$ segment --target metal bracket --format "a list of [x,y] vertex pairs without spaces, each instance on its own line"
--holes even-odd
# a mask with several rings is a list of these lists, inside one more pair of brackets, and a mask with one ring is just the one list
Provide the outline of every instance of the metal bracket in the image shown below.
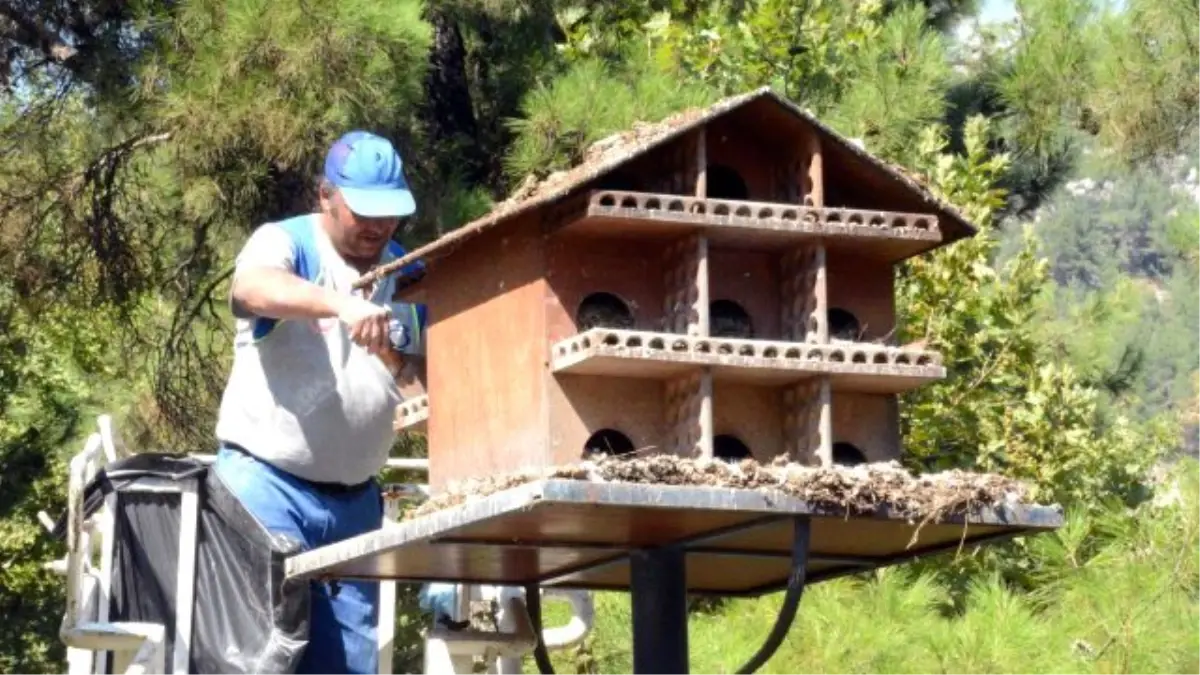
[[811,533],[811,521],[806,515],[793,518],[792,566],[785,595],[774,625],[760,649],[740,668],[736,672],[740,675],[753,673],[770,659],[778,649],[793,623],[806,583],[806,571]]
[[536,641],[533,650],[534,659],[539,671],[543,675],[554,675],[553,665],[549,657],[543,633],[543,626],[541,592],[539,586],[534,583],[525,587],[525,603],[529,618]]

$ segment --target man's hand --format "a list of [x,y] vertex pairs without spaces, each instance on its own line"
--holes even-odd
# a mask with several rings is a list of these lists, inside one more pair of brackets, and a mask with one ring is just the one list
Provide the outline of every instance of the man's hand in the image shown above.
[[391,350],[389,331],[390,310],[386,307],[378,305],[356,296],[343,296],[338,305],[338,318],[347,325],[350,338],[357,344],[365,348],[372,354],[384,354]]
[[284,270],[268,268],[248,268],[239,272],[234,280],[232,292],[235,315],[246,316],[254,315],[289,320],[303,320],[336,317],[347,325],[350,338],[373,354],[382,355],[391,350],[388,326],[390,315],[389,309],[353,295],[345,295],[315,285]]

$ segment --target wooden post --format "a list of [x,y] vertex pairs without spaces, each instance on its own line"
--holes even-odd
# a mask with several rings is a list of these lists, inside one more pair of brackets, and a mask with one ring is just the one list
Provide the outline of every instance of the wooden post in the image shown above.
[[708,459],[713,458],[713,379],[710,368],[705,368],[700,379],[700,394],[699,424],[700,428],[699,453],[700,457]]
[[815,246],[815,254],[813,258],[813,264],[815,268],[815,279],[812,290],[813,296],[813,312],[816,317],[816,342],[820,344],[827,344],[829,340],[828,313],[828,290],[826,256],[826,250],[822,242],[818,242]]
[[[828,287],[826,249],[823,242],[818,242],[814,264],[817,270],[814,292],[816,300],[816,312],[819,319],[817,341],[822,344],[829,344],[828,299]],[[823,466],[832,466],[832,414],[830,378],[825,376],[820,379],[820,414],[819,431],[820,443],[818,455]],[[807,138],[808,172],[808,182],[811,188],[812,205],[819,208],[825,206],[824,191],[823,161],[820,140],[815,130],[810,130]]]
[[801,201],[815,207],[821,207],[825,205],[823,183],[823,164],[820,140],[814,130],[809,130],[805,137],[804,152],[807,179],[805,183],[807,189]]
[[[713,379],[711,369],[705,368],[701,374],[700,387],[699,425],[700,429],[699,454],[702,458],[711,459],[713,455]],[[708,238],[702,234],[698,239],[697,286],[698,290],[697,309],[700,336],[710,336],[710,309]],[[696,133],[696,146],[695,150],[696,174],[695,196],[702,199],[707,196],[707,142],[706,127],[701,126]]]
[[708,242],[707,237],[700,235],[697,239],[697,277],[696,281],[697,293],[695,308],[697,314],[698,332],[699,336],[710,336],[710,318],[709,269]]
[[818,427],[819,445],[816,452],[822,466],[832,466],[833,462],[832,457],[832,422],[830,378],[826,376],[820,377],[819,394],[820,414]]

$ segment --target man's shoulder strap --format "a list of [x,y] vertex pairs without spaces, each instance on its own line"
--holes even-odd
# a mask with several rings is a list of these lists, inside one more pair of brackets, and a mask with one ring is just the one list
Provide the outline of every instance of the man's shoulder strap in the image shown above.
[[[393,330],[402,330],[401,343],[397,347],[400,352],[409,355],[424,355],[425,330],[428,323],[427,307],[422,303],[415,303],[396,301],[396,295],[403,289],[421,280],[427,271],[423,261],[418,259],[407,264],[391,276],[389,285],[386,289],[387,295],[385,299],[393,311]],[[392,260],[400,259],[408,254],[405,248],[393,239],[388,245],[388,252]]]
[[[312,283],[319,283],[322,275],[322,267],[315,229],[318,225],[316,217],[312,214],[304,214],[269,224],[284,231],[291,240],[294,271],[300,277]],[[252,338],[256,343],[268,336],[278,323],[275,318],[259,317],[253,320]]]
[[291,239],[293,248],[293,256],[296,274],[308,281],[315,283],[319,281],[321,276],[321,259],[316,236],[317,218],[312,214],[305,214],[274,223],[275,225],[285,231]]

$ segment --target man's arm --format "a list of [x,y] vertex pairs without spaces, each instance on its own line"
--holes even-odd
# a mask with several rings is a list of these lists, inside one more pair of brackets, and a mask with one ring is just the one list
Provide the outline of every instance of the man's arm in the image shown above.
[[233,282],[232,301],[242,309],[258,316],[287,320],[319,319],[336,317],[346,324],[352,340],[374,354],[385,353],[391,349],[388,333],[390,314],[387,308],[350,294],[342,295],[309,282],[288,271],[269,267],[248,267],[238,272]]
[[232,300],[242,309],[256,316],[286,320],[299,320],[329,318],[338,316],[340,299],[334,292],[311,283],[290,272],[271,267],[251,267],[237,271],[232,288]]
[[251,237],[238,258],[231,289],[231,304],[234,315],[242,318],[259,317],[287,320],[304,320],[336,317],[346,324],[352,340],[375,355],[390,349],[388,334],[389,310],[350,293],[343,295],[309,282],[293,273],[291,240],[281,231],[269,225],[260,228]]

